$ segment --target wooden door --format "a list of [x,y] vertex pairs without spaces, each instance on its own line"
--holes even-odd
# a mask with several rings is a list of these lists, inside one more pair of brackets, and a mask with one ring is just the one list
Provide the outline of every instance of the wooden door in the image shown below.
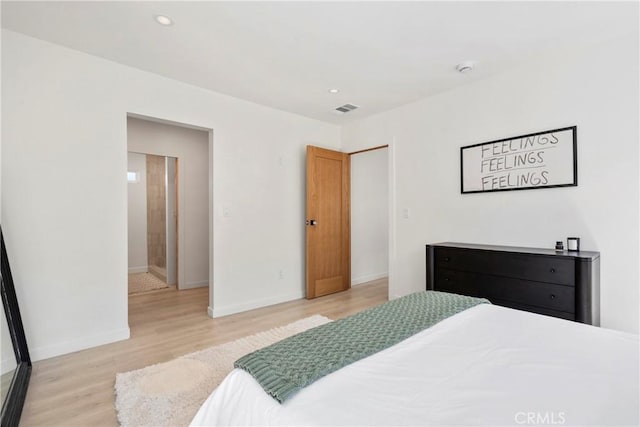
[[306,230],[306,297],[309,299],[349,289],[351,285],[350,260],[350,159],[348,154],[307,145],[307,207]]

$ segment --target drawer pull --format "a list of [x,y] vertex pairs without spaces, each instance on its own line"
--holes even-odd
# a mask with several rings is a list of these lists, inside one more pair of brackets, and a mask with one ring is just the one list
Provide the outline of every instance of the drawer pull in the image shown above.
[[550,271],[551,273],[555,273],[556,272],[555,268],[551,268]]
[[552,300],[556,298],[556,295],[552,294],[550,295],[550,299],[552,299]]
[[445,257],[444,260],[446,262],[450,261],[450,258],[449,257]]
[[444,279],[447,283],[449,280],[449,278],[447,277]]

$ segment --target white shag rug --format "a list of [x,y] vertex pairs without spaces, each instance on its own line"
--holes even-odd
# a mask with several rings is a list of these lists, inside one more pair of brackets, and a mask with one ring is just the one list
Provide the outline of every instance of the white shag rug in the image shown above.
[[315,315],[289,324],[180,357],[171,361],[116,375],[115,388],[116,397],[115,404],[120,425],[125,426],[187,426],[195,415],[200,406],[233,368],[234,361],[246,354],[308,329],[330,322],[325,316]]
[[128,293],[131,294],[166,288],[170,286],[161,280],[150,273],[135,273],[133,274],[129,274],[128,279]]

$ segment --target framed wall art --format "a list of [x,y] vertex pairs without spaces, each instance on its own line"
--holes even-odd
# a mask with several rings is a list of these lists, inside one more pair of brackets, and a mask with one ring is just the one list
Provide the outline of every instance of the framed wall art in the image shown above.
[[572,186],[577,186],[577,127],[573,126],[513,137],[461,147],[460,151],[461,173],[461,194],[474,193]]

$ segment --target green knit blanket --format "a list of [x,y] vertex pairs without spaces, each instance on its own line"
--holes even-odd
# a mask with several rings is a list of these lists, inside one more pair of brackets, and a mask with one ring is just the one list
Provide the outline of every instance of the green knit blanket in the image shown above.
[[250,373],[270,396],[282,403],[298,391],[322,377],[350,364],[387,348],[457,313],[482,303],[490,303],[484,299],[434,291],[424,291],[402,297],[348,317],[308,330],[246,355],[236,361],[234,366]]

